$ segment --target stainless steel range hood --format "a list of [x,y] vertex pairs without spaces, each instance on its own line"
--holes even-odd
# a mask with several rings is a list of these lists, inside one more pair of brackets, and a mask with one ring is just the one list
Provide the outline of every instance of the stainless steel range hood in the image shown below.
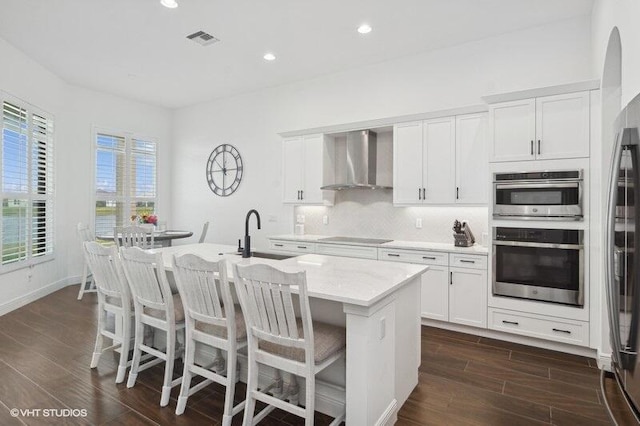
[[336,170],[336,183],[321,187],[322,190],[367,189],[391,189],[391,187],[376,184],[377,150],[377,137],[376,133],[370,130],[364,130],[360,131],[350,132],[346,134],[346,161],[344,161],[344,170]]

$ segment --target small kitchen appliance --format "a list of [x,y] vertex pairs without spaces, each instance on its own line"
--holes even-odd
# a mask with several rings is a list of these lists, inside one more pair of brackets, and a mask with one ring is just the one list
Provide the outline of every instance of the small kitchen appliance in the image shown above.
[[475,239],[470,227],[466,221],[461,222],[455,219],[453,228],[454,244],[457,247],[470,247],[475,243]]
[[493,216],[497,219],[527,219],[550,220],[583,220],[582,204],[583,184],[583,170],[548,171],[541,171],[510,173],[494,173],[494,197]]

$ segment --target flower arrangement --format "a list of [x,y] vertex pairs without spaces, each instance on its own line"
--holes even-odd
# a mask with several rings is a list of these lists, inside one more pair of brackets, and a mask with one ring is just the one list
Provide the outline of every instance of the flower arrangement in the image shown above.
[[134,223],[146,224],[150,224],[157,225],[158,219],[157,215],[151,214],[145,214],[147,213],[140,215],[132,215],[130,220]]

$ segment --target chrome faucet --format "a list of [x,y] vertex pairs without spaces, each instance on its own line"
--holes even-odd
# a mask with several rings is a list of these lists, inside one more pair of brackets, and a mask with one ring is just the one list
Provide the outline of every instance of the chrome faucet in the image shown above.
[[249,232],[249,221],[251,214],[255,214],[257,221],[257,229],[261,229],[260,216],[257,210],[252,209],[246,214],[245,226],[244,247],[242,253],[242,258],[249,258],[251,255],[250,239]]

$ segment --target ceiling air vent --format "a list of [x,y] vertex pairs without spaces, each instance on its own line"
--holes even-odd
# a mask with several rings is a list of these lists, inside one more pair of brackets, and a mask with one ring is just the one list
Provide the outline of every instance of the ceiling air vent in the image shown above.
[[187,38],[203,46],[210,45],[220,41],[220,40],[209,34],[203,31],[198,31],[194,33],[187,36]]

